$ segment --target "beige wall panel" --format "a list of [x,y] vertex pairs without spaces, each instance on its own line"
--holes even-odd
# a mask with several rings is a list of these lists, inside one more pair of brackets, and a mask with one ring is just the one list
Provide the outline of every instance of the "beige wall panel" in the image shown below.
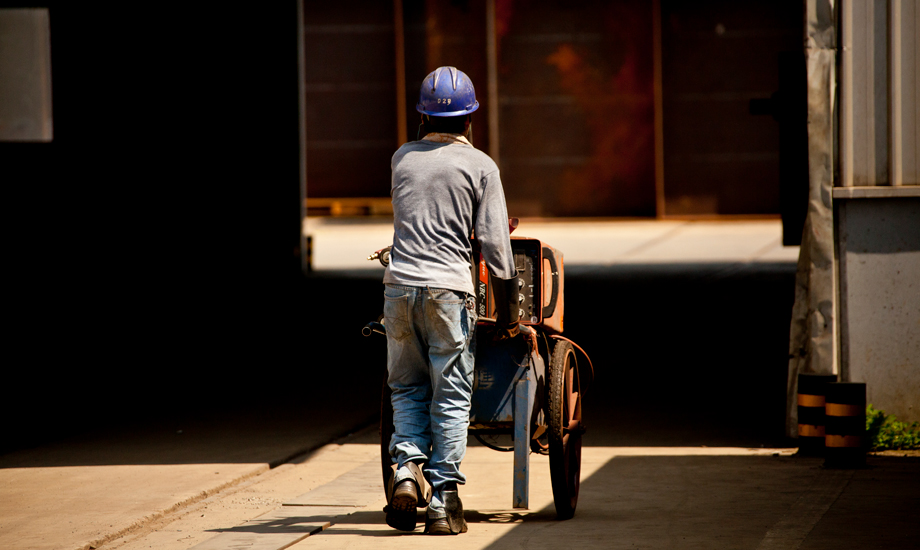
[[35,9],[0,9],[0,141],[51,141],[53,136],[51,92],[51,67],[49,13],[47,8]]
[[892,112],[892,155],[891,160],[892,184],[898,185],[920,184],[920,90],[920,28],[920,3],[916,0],[891,0],[891,22]]

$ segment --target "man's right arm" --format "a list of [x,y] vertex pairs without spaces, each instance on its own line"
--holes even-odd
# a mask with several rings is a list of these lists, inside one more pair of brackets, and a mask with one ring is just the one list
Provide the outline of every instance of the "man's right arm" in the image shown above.
[[490,272],[495,277],[502,279],[508,279],[517,276],[511,246],[507,210],[502,186],[497,170],[483,179],[483,190],[478,209],[474,228],[476,237]]
[[499,336],[510,337],[516,336],[519,319],[518,288],[517,277],[511,245],[507,209],[500,179],[497,171],[489,175],[484,182],[482,198],[479,207],[475,230],[475,234],[487,266],[492,276],[492,286],[497,312],[497,324],[503,332]]

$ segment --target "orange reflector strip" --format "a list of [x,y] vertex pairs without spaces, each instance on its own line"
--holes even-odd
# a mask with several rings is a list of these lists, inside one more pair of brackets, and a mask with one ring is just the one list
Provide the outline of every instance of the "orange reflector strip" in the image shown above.
[[825,407],[825,397],[819,395],[799,394],[797,403],[799,406],[810,407]]
[[829,416],[842,417],[846,417],[861,416],[864,411],[863,407],[859,405],[826,403],[825,410],[825,414]]
[[818,426],[803,424],[798,424],[798,435],[804,437],[825,437],[825,426]]
[[859,436],[845,435],[847,436],[837,435],[826,435],[825,440],[825,447],[842,448],[856,448],[861,447],[862,438]]

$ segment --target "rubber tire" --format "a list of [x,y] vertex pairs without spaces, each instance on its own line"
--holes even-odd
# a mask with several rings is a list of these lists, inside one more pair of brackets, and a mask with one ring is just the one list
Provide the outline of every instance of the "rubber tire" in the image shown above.
[[[582,443],[581,432],[565,433],[565,428],[569,428],[569,421],[575,419],[580,420],[580,403],[576,406],[574,411],[569,410],[569,399],[572,394],[572,385],[578,386],[578,381],[574,350],[570,343],[560,340],[554,348],[549,370],[550,379],[548,401],[549,424],[548,433],[550,470],[554,501],[558,519],[563,520],[573,518],[576,508],[580,483],[581,449]],[[568,370],[573,370],[571,380],[566,375]]]
[[382,472],[383,487],[385,492],[388,485],[389,479],[392,474],[392,459],[389,453],[389,444],[392,436],[395,431],[395,427],[393,419],[393,411],[391,401],[391,396],[392,392],[387,383],[387,376],[385,372],[383,379],[381,395],[381,407],[379,431],[380,437],[380,453]]

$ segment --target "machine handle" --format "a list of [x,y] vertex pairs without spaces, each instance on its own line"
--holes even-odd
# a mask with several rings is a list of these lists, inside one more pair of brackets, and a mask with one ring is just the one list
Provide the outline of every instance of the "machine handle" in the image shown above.
[[559,291],[559,279],[560,275],[555,256],[548,247],[542,247],[542,257],[549,260],[552,279],[552,293],[548,305],[542,308],[542,316],[544,319],[553,316],[557,302]]
[[385,268],[389,265],[391,253],[392,245],[377,251],[368,256],[366,260],[378,260]]
[[376,322],[369,322],[366,326],[362,328],[362,333],[365,337],[369,337],[373,333],[377,333],[386,336],[386,328],[383,324]]

